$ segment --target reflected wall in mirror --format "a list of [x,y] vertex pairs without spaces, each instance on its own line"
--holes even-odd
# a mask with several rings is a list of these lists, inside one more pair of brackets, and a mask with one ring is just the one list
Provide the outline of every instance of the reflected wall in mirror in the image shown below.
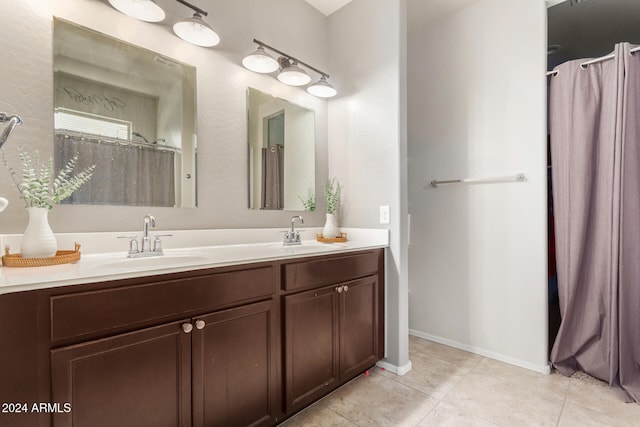
[[185,207],[196,207],[196,69],[159,54],[60,19],[54,20],[53,70],[54,74],[54,157],[57,170],[78,155],[77,170],[93,164],[97,165],[93,178],[63,203],[80,204]]
[[250,209],[275,210],[304,210],[303,200],[307,199],[309,193],[315,197],[315,118],[314,111],[299,106],[249,87],[247,93],[248,117],[249,171],[249,205]]

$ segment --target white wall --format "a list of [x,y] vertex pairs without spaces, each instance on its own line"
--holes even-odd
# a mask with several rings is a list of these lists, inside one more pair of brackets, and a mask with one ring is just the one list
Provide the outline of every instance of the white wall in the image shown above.
[[[42,158],[52,154],[53,130],[52,15],[56,16],[136,44],[197,67],[198,209],[192,209],[62,205],[55,207],[49,217],[54,232],[139,230],[144,214],[150,212],[155,216],[161,229],[235,228],[248,227],[286,227],[293,212],[269,212],[248,210],[248,184],[246,88],[250,86],[316,111],[316,158],[317,182],[325,182],[327,174],[327,102],[307,94],[304,90],[283,85],[272,77],[252,73],[241,66],[242,57],[256,48],[252,38],[260,39],[323,70],[328,69],[327,18],[304,1],[296,0],[263,1],[241,0],[200,0],[198,5],[209,12],[207,20],[221,36],[222,42],[214,48],[201,48],[182,41],[171,32],[172,21],[159,25],[134,20],[113,9],[106,1],[86,0],[28,0],[9,3],[3,0],[7,5],[0,15],[0,39],[5,40],[1,50],[3,61],[0,70],[0,111],[21,115],[25,122],[13,134],[5,148],[14,149],[20,145],[40,150]],[[22,233],[28,218],[4,168],[0,168],[0,195],[10,199],[11,205],[0,215],[0,233]],[[305,225],[318,226],[324,223],[324,215],[319,211],[305,214]],[[189,10],[174,1],[160,1],[188,16]]]
[[[431,24],[411,27],[408,36],[408,75],[409,191],[411,230],[409,253],[410,329],[415,334],[539,371],[548,371],[547,341],[546,116],[546,9],[543,1],[519,0],[480,0]],[[509,175],[526,172],[527,182],[429,187],[430,180]],[[422,0],[409,0],[409,16],[417,5]]]
[[[390,246],[386,260],[386,337],[386,360],[388,367],[401,373],[410,369],[408,354],[407,256],[406,250],[406,133],[406,106],[405,71],[406,29],[405,0],[355,0],[329,17],[329,34],[331,81],[339,89],[339,96],[329,101],[329,176],[337,178],[343,186],[342,199],[339,215],[342,226],[383,227],[390,229]],[[379,208],[382,204],[390,206],[390,225],[379,225]]]

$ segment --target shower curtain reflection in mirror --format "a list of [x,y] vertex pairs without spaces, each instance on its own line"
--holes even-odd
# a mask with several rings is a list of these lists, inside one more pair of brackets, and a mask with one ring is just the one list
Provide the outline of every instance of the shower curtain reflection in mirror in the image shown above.
[[55,143],[55,165],[57,171],[77,154],[76,170],[80,170],[92,164],[96,164],[93,179],[61,203],[74,204],[146,206],[157,206],[172,207],[176,206],[175,175],[175,165],[180,153],[173,149],[144,144],[134,144],[127,140],[112,140],[67,132],[56,132]]

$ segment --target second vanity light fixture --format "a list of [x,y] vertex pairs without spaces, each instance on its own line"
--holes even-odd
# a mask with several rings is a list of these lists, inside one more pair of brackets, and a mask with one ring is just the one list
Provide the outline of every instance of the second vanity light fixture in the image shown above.
[[[243,59],[242,63],[245,68],[258,73],[268,74],[280,70],[277,79],[283,83],[293,86],[303,86],[311,83],[311,76],[299,66],[301,65],[321,75],[320,80],[307,87],[307,92],[315,96],[326,98],[335,96],[337,92],[327,80],[330,75],[303,62],[296,58],[255,39],[252,41],[258,45],[257,49]],[[265,48],[282,55],[277,59],[266,52]]]
[[[190,8],[195,12],[193,17],[184,19],[174,24],[173,29],[176,35],[182,39],[192,44],[204,47],[209,47],[217,45],[220,41],[220,39],[216,32],[203,20],[203,16],[208,16],[207,12],[191,4],[184,0],[175,0],[178,2]],[[136,19],[148,22],[159,22],[165,19],[166,14],[162,8],[153,0],[109,0],[109,3],[116,9],[124,14]]]

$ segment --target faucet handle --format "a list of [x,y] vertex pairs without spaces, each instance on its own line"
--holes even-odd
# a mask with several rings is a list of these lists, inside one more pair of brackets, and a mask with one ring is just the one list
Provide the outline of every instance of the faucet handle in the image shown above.
[[153,246],[153,252],[162,252],[162,243],[160,237],[168,237],[173,235],[171,234],[157,234],[154,239]]
[[131,235],[127,236],[119,236],[116,238],[126,238],[130,239],[129,244],[129,249],[128,254],[130,255],[139,253],[138,243],[136,235]]

